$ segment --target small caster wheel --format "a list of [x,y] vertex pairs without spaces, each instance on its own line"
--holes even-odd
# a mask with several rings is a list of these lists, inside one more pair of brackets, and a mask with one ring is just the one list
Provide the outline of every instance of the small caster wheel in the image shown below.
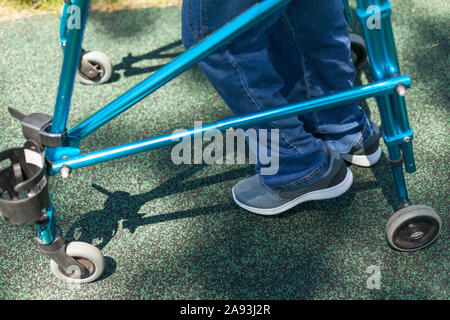
[[438,214],[435,213],[432,208],[422,205],[410,205],[399,210],[388,220],[385,231],[386,231],[387,240],[392,247],[401,251],[414,251],[419,250],[429,245],[435,240],[439,233],[441,228],[441,220]]
[[103,53],[98,51],[93,51],[84,53],[81,60],[80,65],[77,71],[77,80],[84,84],[89,85],[95,85],[104,83],[110,80],[113,72],[113,68],[112,63],[109,57]]
[[352,33],[350,33],[351,49],[351,55],[353,63],[355,67],[356,68],[360,68],[367,60],[367,50],[366,46],[365,41],[362,37],[356,34]]
[[[70,275],[64,270],[62,270],[54,260],[50,260],[50,268],[54,275],[59,279],[72,284],[80,284],[92,282],[98,278],[103,273],[104,267],[104,258],[100,250],[96,247],[88,243],[77,241],[67,243],[66,250],[67,255],[75,259],[79,263],[83,265],[88,270],[88,274],[80,278],[77,278]],[[75,267],[74,270],[69,271],[77,271]]]

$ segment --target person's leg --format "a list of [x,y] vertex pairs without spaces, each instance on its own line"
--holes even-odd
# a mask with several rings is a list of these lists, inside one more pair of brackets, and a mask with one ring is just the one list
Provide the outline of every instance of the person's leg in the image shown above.
[[[212,84],[235,114],[240,115],[247,114],[287,104],[287,100],[280,91],[284,86],[283,81],[271,63],[267,48],[268,44],[265,29],[279,19],[282,11],[270,17],[240,36],[231,43],[219,49],[199,64],[201,69]],[[328,168],[328,160],[323,142],[304,130],[302,122],[296,116],[258,126],[257,129],[279,129],[279,172],[274,175],[261,175],[263,183],[272,188],[294,188],[313,183],[321,177]],[[182,10],[182,38],[184,45],[188,48],[254,4],[256,0],[225,1],[221,0],[184,0]]]
[[[243,208],[252,212],[265,215],[279,214],[305,201],[327,199],[339,196],[348,190],[352,183],[352,174],[338,153],[325,147],[322,141],[304,130],[302,122],[297,116],[258,126],[258,128],[279,129],[279,169],[276,175],[265,175],[259,174],[241,181],[234,186],[232,192],[234,201]],[[272,64],[267,36],[265,29],[278,20],[283,11],[270,17],[205,59],[199,66],[232,110],[237,114],[246,114],[287,104],[287,100],[282,93],[285,83]],[[211,0],[185,0],[183,4],[183,43],[189,47],[239,13],[233,10],[252,5],[257,0],[237,0],[233,1]],[[260,166],[256,165],[257,172],[261,172]],[[272,155],[274,151],[268,142]],[[285,41],[281,37],[278,41]]]
[[[348,89],[353,87],[356,73],[350,56],[350,42],[347,25],[343,12],[343,5],[341,0],[293,0],[278,23],[278,29],[269,33],[273,63],[278,70],[293,70],[298,75],[296,79],[286,73],[283,78],[288,84],[284,91],[284,96],[289,103]],[[372,133],[372,127],[363,110],[354,103],[334,108],[299,116],[306,130],[342,154],[346,154],[363,146]],[[286,44],[276,40],[280,30],[289,35],[291,59],[286,59]],[[293,63],[295,56],[302,56],[297,62]]]

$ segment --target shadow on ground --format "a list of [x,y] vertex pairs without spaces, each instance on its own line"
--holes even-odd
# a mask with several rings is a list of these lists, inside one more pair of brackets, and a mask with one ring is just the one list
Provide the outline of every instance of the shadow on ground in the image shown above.
[[158,70],[165,65],[160,65],[144,67],[138,67],[134,65],[143,61],[150,61],[156,59],[170,58],[174,58],[183,52],[171,53],[166,52],[172,49],[182,46],[181,40],[179,40],[163,46],[155,50],[153,50],[143,55],[139,55],[133,56],[131,52],[125,57],[123,57],[122,62],[118,64],[114,65],[114,73],[110,81],[110,82],[114,82],[120,80],[120,74],[116,71],[123,71],[123,75],[126,77],[142,74],[147,74]]

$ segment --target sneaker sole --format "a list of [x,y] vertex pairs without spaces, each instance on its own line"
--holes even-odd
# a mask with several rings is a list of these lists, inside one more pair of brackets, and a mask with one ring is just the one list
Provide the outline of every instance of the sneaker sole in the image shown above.
[[281,206],[276,208],[264,209],[253,207],[248,206],[238,201],[235,195],[233,186],[232,190],[233,198],[236,204],[242,208],[253,213],[264,215],[276,215],[286,211],[297,205],[307,201],[320,200],[335,198],[343,194],[351,187],[353,180],[353,176],[351,171],[348,167],[346,176],[342,182],[332,187],[325,189],[313,191],[300,196]]
[[365,167],[369,167],[375,164],[380,159],[381,153],[381,147],[378,147],[377,151],[375,153],[368,155],[352,155],[348,154],[342,155],[342,158],[346,161],[358,166]]

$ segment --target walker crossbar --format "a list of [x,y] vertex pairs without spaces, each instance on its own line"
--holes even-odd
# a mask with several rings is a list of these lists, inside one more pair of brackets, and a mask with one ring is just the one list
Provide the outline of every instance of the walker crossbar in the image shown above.
[[[59,173],[60,169],[65,166],[71,169],[76,169],[127,156],[176,144],[182,138],[206,133],[211,130],[217,130],[224,131],[230,128],[244,128],[258,124],[298,115],[359,101],[366,98],[396,93],[396,89],[400,86],[410,87],[410,80],[409,76],[402,76],[351,89],[330,95],[320,97],[301,102],[256,113],[249,115],[230,118],[197,128],[192,128],[181,133],[177,133],[165,135],[100,151],[72,157],[57,161],[52,164],[52,170],[51,174]],[[412,135],[412,131],[409,130],[399,135],[400,141]]]
[[[285,5],[291,0],[265,0],[255,5],[203,40],[160,69],[152,75],[110,103],[105,107],[72,129],[67,132],[72,145],[77,145],[77,139],[82,139],[150,94],[166,83],[174,78],[200,61],[218,48],[230,41],[240,34],[284,5]],[[68,107],[58,99],[55,108],[55,115],[52,130],[57,130],[53,133],[59,133],[65,130],[65,126],[67,121]],[[72,56],[79,57],[79,53],[81,46],[77,44],[73,45],[69,40],[65,49],[65,61],[67,52],[70,60]],[[82,2],[84,6],[88,5],[89,0],[73,0],[72,3],[75,4]],[[82,33],[84,28],[83,22],[79,30],[72,29],[69,33]],[[56,117],[57,114],[62,116]]]

